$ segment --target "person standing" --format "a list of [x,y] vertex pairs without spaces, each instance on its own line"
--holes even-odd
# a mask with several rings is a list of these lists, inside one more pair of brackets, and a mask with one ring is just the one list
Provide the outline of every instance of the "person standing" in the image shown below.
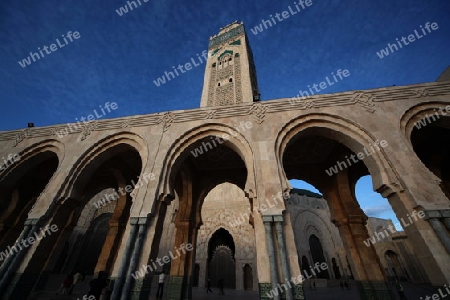
[[69,291],[69,295],[72,294],[74,288],[76,284],[80,281],[81,281],[82,275],[80,272],[76,272],[74,276],[73,277],[73,283]]
[[211,280],[212,279],[208,278],[207,283],[207,295],[210,291],[212,294],[211,284]]
[[164,271],[161,271],[161,272],[158,279],[158,287],[156,295],[157,300],[158,299],[162,299],[164,284],[165,276]]
[[396,281],[396,286],[399,296],[401,300],[407,300],[407,299],[404,293],[404,289],[402,284],[398,281]]
[[224,280],[222,277],[218,282],[219,291],[219,295],[224,295]]

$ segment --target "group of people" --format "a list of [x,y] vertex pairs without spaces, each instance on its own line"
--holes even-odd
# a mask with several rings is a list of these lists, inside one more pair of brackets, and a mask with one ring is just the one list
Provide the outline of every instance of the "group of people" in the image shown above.
[[[89,291],[87,295],[88,299],[92,296],[99,300],[104,288],[108,286],[108,281],[106,278],[104,271],[100,271],[97,278],[92,279],[89,283],[89,287],[90,287]],[[56,292],[57,296],[61,291],[63,295],[68,295],[72,294],[74,288],[79,282],[84,280],[85,275],[78,272],[74,273],[76,274],[69,274],[64,280],[60,287]]]
[[[70,295],[78,282],[84,280],[85,275],[81,274],[79,271],[74,274],[69,274],[64,280],[60,287],[56,292],[57,296],[61,291],[63,295]],[[90,289],[87,296],[94,296],[98,300],[102,294],[103,289],[108,286],[108,282],[103,271],[100,271],[97,278],[91,280],[89,284]],[[162,299],[164,286],[165,276],[164,271],[161,271],[158,278],[158,287],[156,295],[156,299]],[[224,295],[224,280],[223,278],[218,281],[219,295]],[[208,278],[207,283],[207,293],[212,292],[211,285],[211,280],[212,279]]]
[[[218,281],[219,295],[224,295],[224,279],[222,278]],[[213,292],[211,288],[211,280],[212,279],[208,278],[207,283],[207,295],[210,291],[211,293]]]
[[[100,271],[97,278],[92,279],[89,283],[90,288],[86,298],[91,299],[92,295],[97,300],[99,300],[105,288],[108,289],[108,281],[106,278],[104,271]],[[85,275],[81,274],[79,271],[74,274],[69,274],[64,280],[60,287],[56,292],[57,296],[60,292],[64,295],[68,295],[72,294],[74,288],[78,282],[84,280]],[[165,276],[163,271],[159,274],[158,283],[158,287],[156,297],[158,299],[162,299],[164,286]]]

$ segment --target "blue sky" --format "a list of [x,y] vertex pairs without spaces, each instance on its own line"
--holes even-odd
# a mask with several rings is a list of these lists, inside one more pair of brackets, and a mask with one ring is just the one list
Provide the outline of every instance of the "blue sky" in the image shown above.
[[[217,33],[219,28],[235,20],[244,21],[254,55],[262,100],[296,96],[299,89],[306,90],[308,85],[320,82],[338,69],[349,69],[351,76],[322,91],[326,93],[434,81],[450,63],[450,3],[443,0],[407,0],[383,1],[355,0],[340,1],[334,0],[316,1],[309,7],[257,35],[252,34],[250,29],[260,24],[261,20],[294,6],[294,1],[221,1],[179,1],[175,0],[149,1],[121,16],[115,11],[128,2],[123,0],[76,1],[70,0],[22,1],[2,0],[0,4],[0,70],[1,110],[0,131],[23,128],[31,121],[37,126],[75,122],[75,118],[87,115],[108,101],[117,103],[119,108],[105,117],[115,117],[199,107],[205,65],[198,66],[158,88],[153,81],[177,65],[186,63],[207,48],[209,37]],[[437,22],[440,28],[381,60],[375,53],[397,39],[412,33],[428,22]],[[23,68],[17,63],[45,45],[49,46],[69,31],[79,31],[81,38]]]
[[[30,121],[40,126],[75,122],[107,102],[117,102],[118,108],[102,118],[109,118],[199,107],[205,65],[201,65],[158,87],[152,82],[175,66],[189,62],[207,48],[210,36],[218,33],[219,29],[235,20],[244,21],[254,56],[262,100],[291,97],[315,83],[319,83],[339,69],[349,69],[350,76],[320,92],[328,93],[434,81],[450,63],[450,3],[444,0],[383,0],[379,1],[359,0],[338,1],[334,0],[312,1],[312,5],[256,35],[250,31],[263,20],[294,7],[294,1],[225,1],[221,0],[209,1],[149,0],[121,16],[115,11],[128,3],[123,0],[70,0],[22,1],[2,0],[0,4],[0,76],[1,106],[0,131],[25,128]],[[376,53],[402,37],[412,34],[427,22],[436,22],[440,28],[381,59]],[[18,63],[45,45],[49,47],[69,31],[80,33],[79,38],[23,68]]]
[[[372,179],[370,175],[367,175],[360,178],[356,184],[355,191],[356,199],[363,210],[367,216],[372,217],[387,219],[391,219],[398,230],[403,230],[401,224],[395,214],[389,202],[378,193],[373,190]],[[312,185],[304,181],[300,180],[290,180],[291,185],[296,188],[304,189],[321,194],[323,194]],[[407,220],[406,218],[403,219]]]

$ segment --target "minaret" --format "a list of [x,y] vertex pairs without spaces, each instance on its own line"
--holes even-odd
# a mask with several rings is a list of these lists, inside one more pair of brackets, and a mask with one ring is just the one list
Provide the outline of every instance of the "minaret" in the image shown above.
[[218,34],[210,38],[207,61],[204,78],[204,82],[201,101],[201,107],[223,106],[246,102],[254,102],[260,100],[259,95],[260,95],[257,83],[256,72],[252,52],[245,33],[244,24],[236,21],[220,29]]

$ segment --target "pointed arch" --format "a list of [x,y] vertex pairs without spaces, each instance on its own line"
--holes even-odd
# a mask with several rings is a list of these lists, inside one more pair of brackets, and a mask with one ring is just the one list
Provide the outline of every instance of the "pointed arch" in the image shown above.
[[[363,147],[368,148],[375,143],[376,139],[371,133],[354,122],[336,115],[312,113],[307,115],[303,115],[291,121],[284,125],[278,134],[275,143],[275,152],[279,168],[280,178],[282,178],[282,183],[283,189],[289,189],[289,184],[283,166],[283,156],[288,145],[290,143],[298,138],[303,134],[310,132],[337,141],[356,153],[360,152]],[[388,194],[395,192],[399,192],[403,190],[403,184],[382,147],[364,159],[364,163],[372,176],[374,189],[381,192],[382,191]]]
[[255,191],[255,171],[254,155],[250,144],[240,132],[233,128],[224,124],[212,123],[198,126],[186,132],[181,136],[170,146],[167,154],[163,162],[160,184],[158,188],[155,197],[159,198],[164,195],[175,195],[173,185],[171,184],[182,163],[189,154],[189,150],[193,149],[195,143],[210,136],[215,136],[224,140],[223,145],[231,149],[238,154],[246,166],[247,172],[247,180],[245,186],[245,193],[253,194]]
[[[22,173],[27,171],[40,162],[46,158],[42,155],[41,158],[37,157],[38,155],[46,153],[51,153],[57,157],[58,161],[58,166],[54,173],[56,173],[64,157],[64,146],[61,142],[54,139],[46,139],[30,146],[17,153],[19,160],[4,170],[0,171],[0,183],[2,183],[6,180],[10,181],[21,174],[14,175],[15,171],[19,169],[25,168]],[[31,164],[28,164],[32,158],[38,159]]]
[[[446,108],[448,107],[450,112],[450,104],[447,102],[442,102],[432,101],[434,102],[422,103],[418,104],[410,108],[401,116],[399,126],[405,140],[412,150],[411,134],[417,122],[423,119],[427,115],[434,115],[437,110],[444,108],[445,113],[450,115]],[[444,117],[446,115],[438,114]]]
[[75,184],[79,181],[86,180],[80,176],[88,172],[91,168],[94,169],[109,158],[109,156],[100,157],[108,151],[112,152],[117,151],[118,147],[123,146],[130,147],[138,153],[141,159],[142,165],[140,172],[141,175],[148,161],[149,150],[145,141],[140,136],[130,132],[121,132],[106,137],[96,143],[84,152],[80,157],[73,165],[56,196],[57,199],[74,197]]

